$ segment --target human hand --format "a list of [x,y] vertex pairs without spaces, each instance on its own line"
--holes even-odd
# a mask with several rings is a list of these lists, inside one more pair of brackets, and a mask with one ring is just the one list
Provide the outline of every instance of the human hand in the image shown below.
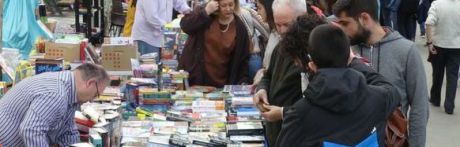
[[267,91],[264,89],[259,90],[255,95],[254,94],[253,101],[254,105],[260,105],[264,104],[268,105],[269,104],[268,101]]
[[208,2],[205,8],[206,13],[209,15],[213,13],[219,9],[219,5],[217,1],[212,0]]
[[265,107],[270,111],[264,112],[261,114],[267,121],[271,122],[278,121],[282,119],[282,107],[266,105]]
[[437,53],[437,51],[432,44],[431,44],[427,46],[429,50],[430,53],[436,55]]
[[256,106],[259,110],[261,112],[266,112],[270,110],[266,107],[270,105],[264,104],[258,103],[260,104],[256,104]]

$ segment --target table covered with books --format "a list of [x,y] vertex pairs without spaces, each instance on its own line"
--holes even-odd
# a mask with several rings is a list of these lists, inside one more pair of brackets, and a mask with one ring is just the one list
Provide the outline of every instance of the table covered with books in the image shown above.
[[[111,87],[106,89],[100,98],[91,103],[83,104],[81,116],[75,115],[81,133],[82,141],[86,141],[95,146],[107,146],[108,143],[126,146],[188,146],[192,145],[205,146],[264,146],[264,134],[262,122],[259,112],[252,102],[251,85],[228,85],[221,89],[201,86],[187,86],[187,73],[182,71],[164,70],[160,79],[156,74],[137,74],[141,73],[152,73],[145,71],[134,71],[134,76],[129,78],[118,87]],[[91,113],[98,113],[93,118]],[[161,73],[155,70],[153,73]]]

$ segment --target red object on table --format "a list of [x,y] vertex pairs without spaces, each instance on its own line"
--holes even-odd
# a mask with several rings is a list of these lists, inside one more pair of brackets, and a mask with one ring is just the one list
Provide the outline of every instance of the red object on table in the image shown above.
[[87,120],[76,118],[75,119],[76,123],[89,127],[93,127],[95,124],[96,123],[88,119]]
[[80,61],[81,59],[82,63],[86,63],[86,50],[85,52],[88,42],[86,41],[82,41],[80,44]]

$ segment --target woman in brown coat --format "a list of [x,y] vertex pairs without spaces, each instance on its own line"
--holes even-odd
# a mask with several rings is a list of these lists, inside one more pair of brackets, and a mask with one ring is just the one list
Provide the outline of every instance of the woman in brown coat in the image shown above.
[[237,14],[239,11],[239,0],[212,0],[203,7],[197,7],[192,13],[185,15],[180,24],[183,31],[189,35],[184,51],[179,60],[179,68],[188,71],[190,74],[189,80],[191,85],[196,85],[220,87],[228,85],[242,84],[248,82],[248,65],[250,42],[245,24],[242,21]]

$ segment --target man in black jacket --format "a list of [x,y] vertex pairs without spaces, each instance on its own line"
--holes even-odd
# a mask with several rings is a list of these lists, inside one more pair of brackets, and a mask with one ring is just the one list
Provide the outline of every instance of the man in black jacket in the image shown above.
[[283,113],[283,120],[282,129],[278,138],[276,146],[324,146],[333,145],[356,146],[384,146],[383,139],[384,139],[385,125],[388,116],[393,112],[400,102],[400,98],[395,87],[384,79],[385,78],[364,64],[358,59],[353,59],[350,55],[350,44],[348,38],[340,28],[326,24],[317,27],[312,32],[309,40],[310,48],[309,52],[312,60],[309,64],[310,69],[314,72],[314,76],[307,89],[304,93],[304,98],[296,102],[293,106],[282,109]]
[[[287,56],[281,51],[278,43],[274,43],[275,47],[272,53],[265,54],[265,58],[270,60],[267,71],[264,73],[263,77],[257,87],[257,91],[253,98],[254,104],[268,104],[282,107],[283,106],[290,106],[295,103],[302,94],[301,85],[301,75],[303,68],[296,65],[293,59]],[[275,0],[272,5],[273,9],[274,21],[276,25],[277,32],[283,35],[285,35],[292,24],[296,22],[297,17],[306,13],[306,5],[304,0]],[[269,146],[274,146],[279,132],[281,128],[281,122],[279,117],[271,117],[269,118],[265,117],[267,121],[265,123],[265,134],[266,134]],[[273,40],[275,38],[270,38],[265,52],[270,52],[271,41],[278,42]],[[261,116],[265,116],[263,112]]]
[[421,0],[401,0],[400,6],[399,7],[397,19],[398,19],[397,24],[398,22],[398,32],[407,39],[413,41],[415,40],[416,29],[417,15],[417,9],[419,5],[420,1]]

